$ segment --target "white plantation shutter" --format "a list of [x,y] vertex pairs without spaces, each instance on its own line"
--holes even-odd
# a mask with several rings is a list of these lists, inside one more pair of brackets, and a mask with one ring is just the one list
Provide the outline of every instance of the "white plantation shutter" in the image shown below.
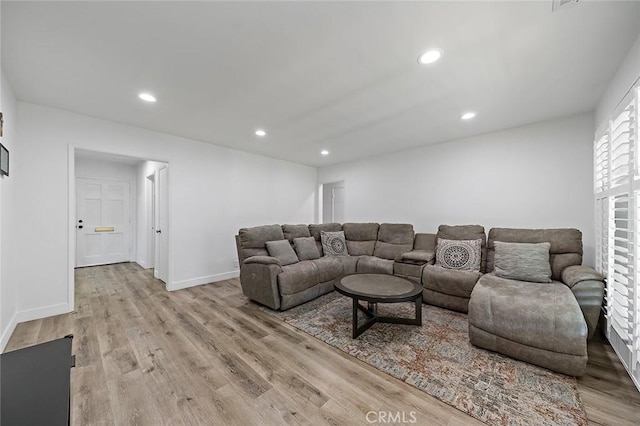
[[611,160],[611,187],[615,187],[628,184],[633,177],[631,172],[632,162],[632,154],[634,151],[631,146],[630,131],[632,105],[628,105],[611,123],[610,137],[611,139],[611,152],[610,156]]
[[639,270],[640,242],[640,172],[638,126],[640,89],[637,84],[621,102],[609,121],[596,133],[594,144],[594,186],[596,246],[596,269],[606,277],[606,289],[604,309],[607,322],[606,331],[610,342],[630,374],[636,379],[636,383],[640,383],[640,274]]
[[595,179],[594,180],[595,192],[599,193],[609,188],[609,136],[608,132],[606,132],[596,140],[594,156]]
[[609,262],[608,251],[609,244],[608,240],[609,236],[609,220],[612,216],[609,211],[610,209],[610,200],[606,197],[604,198],[596,199],[596,210],[595,214],[596,228],[596,270],[605,275],[607,275]]
[[621,194],[613,198],[613,219],[610,223],[610,237],[612,257],[610,265],[607,293],[607,313],[613,326],[631,351],[632,333],[632,312],[633,300],[629,297],[632,293],[635,280],[634,270],[633,229],[633,224],[631,218],[633,212],[630,206],[632,201],[628,194]]

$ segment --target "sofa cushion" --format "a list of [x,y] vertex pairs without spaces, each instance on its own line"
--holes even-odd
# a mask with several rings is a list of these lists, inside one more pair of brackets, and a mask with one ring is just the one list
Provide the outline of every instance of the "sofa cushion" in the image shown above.
[[277,241],[270,241],[266,242],[267,250],[270,256],[275,258],[279,260],[281,265],[284,266],[300,262],[295,252],[287,240],[279,240]]
[[384,223],[379,226],[378,238],[376,242],[373,255],[382,259],[395,260],[399,260],[402,254],[407,252],[413,249],[413,243],[415,234],[413,229],[413,225],[409,224],[392,224]]
[[321,231],[321,240],[323,248],[324,256],[344,256],[348,255],[346,243],[344,233],[343,231],[331,232]]
[[475,271],[480,272],[481,258],[481,247],[482,239],[468,240],[451,240],[438,238],[437,242],[436,257],[435,265],[450,269]]
[[494,241],[528,243],[550,242],[550,261],[552,274],[550,279],[558,281],[561,280],[561,274],[564,269],[569,266],[582,264],[582,233],[576,229],[526,229],[504,228],[492,228],[489,232],[487,247],[487,272],[492,272],[494,268]]
[[554,352],[575,355],[586,356],[587,326],[580,308],[570,289],[556,280],[547,285],[532,285],[526,282],[507,279],[498,277],[493,274],[485,274],[476,284],[469,305],[469,323],[486,332],[521,344]]
[[487,250],[487,239],[484,227],[480,225],[440,225],[438,228],[437,238],[452,240],[474,240],[478,239],[482,240],[481,245],[481,255],[480,272],[486,272]]
[[374,250],[379,228],[379,224],[375,223],[345,223],[343,226],[348,251],[350,255],[369,255],[369,256],[373,255]]
[[302,224],[294,225],[286,224],[282,226],[284,236],[289,242],[293,244],[293,240],[296,238],[311,237],[309,230],[308,225]]
[[268,252],[266,248],[266,241],[285,240],[281,225],[267,225],[250,228],[243,228],[239,230],[239,236],[240,250],[243,259],[253,256],[267,256]]
[[373,256],[361,256],[357,263],[357,273],[375,273],[386,274],[393,275],[393,269],[394,261]]
[[546,242],[542,243],[511,243],[498,241],[494,241],[494,272],[496,276],[516,280],[532,282],[547,283],[551,282],[551,269],[549,261],[549,255],[550,243]]
[[302,261],[295,264],[282,267],[282,272],[279,273],[277,277],[278,285],[281,294],[293,294],[311,288],[319,283],[318,267],[311,261]]
[[[439,266],[431,265],[425,265],[422,276],[423,287],[439,293],[460,297],[469,298],[475,285],[482,275],[479,271],[475,271],[448,269]],[[432,303],[428,299],[427,302]]]
[[318,270],[318,278],[320,283],[331,281],[343,275],[344,268],[342,263],[338,259],[338,257],[328,256],[330,257],[323,257],[312,261],[316,266]]
[[299,237],[293,239],[295,250],[298,256],[299,260],[310,260],[317,259],[321,257],[314,238],[312,237],[305,237],[301,238]]
[[371,241],[352,241],[347,239],[346,242],[348,254],[356,256],[367,255],[371,256],[373,254],[376,242],[375,240]]

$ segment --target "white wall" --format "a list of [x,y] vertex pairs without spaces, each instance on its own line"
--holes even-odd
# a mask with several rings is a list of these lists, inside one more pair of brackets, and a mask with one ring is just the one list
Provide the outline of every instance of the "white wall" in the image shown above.
[[601,98],[596,109],[595,116],[595,125],[597,129],[604,121],[608,119],[615,108],[632,86],[634,82],[640,78],[640,35],[634,43],[624,60],[620,65],[614,77],[609,84]]
[[492,227],[548,228],[559,227],[575,227],[583,232],[585,263],[591,265],[594,261],[592,166],[593,114],[583,114],[577,116],[559,119],[393,154],[319,169],[318,178],[320,183],[344,180],[346,191],[345,221],[403,222],[412,223],[417,232],[436,232],[439,224],[482,224],[487,232]]
[[234,236],[240,227],[274,223],[307,223],[313,221],[316,184],[316,169],[146,130],[18,101],[19,153],[25,160],[16,171],[19,195],[17,213],[21,219],[18,231],[22,238],[15,240],[19,281],[18,309],[36,314],[51,314],[68,303],[69,249],[70,222],[68,217],[69,201],[69,143],[78,148],[169,162],[169,288],[173,289],[227,278],[238,274],[234,270],[236,255]]
[[16,117],[16,101],[11,87],[4,73],[0,69],[0,109],[3,113],[4,125],[4,133],[0,141],[8,150],[10,154],[10,161],[9,176],[0,177],[0,351],[4,348],[14,329],[17,321],[16,314],[16,295],[18,286],[17,279],[15,249],[16,226],[14,208],[16,201],[16,186],[15,171],[19,164],[19,156],[16,149],[17,122]]
[[[137,237],[136,239],[138,225],[137,202],[138,195],[137,166],[132,164],[128,164],[122,163],[108,159],[92,158],[85,158],[76,151],[75,166],[75,176],[80,177],[117,180],[129,182],[131,202],[130,200],[132,224],[131,225],[131,240],[130,244],[131,250],[131,261],[136,261],[137,245]],[[140,159],[140,163],[144,162]]]

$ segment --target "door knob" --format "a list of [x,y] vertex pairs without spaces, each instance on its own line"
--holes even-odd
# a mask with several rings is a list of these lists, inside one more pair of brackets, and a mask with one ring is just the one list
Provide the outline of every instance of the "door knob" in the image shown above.
[[79,225],[78,228],[79,229],[83,229],[83,225]]
[[159,234],[163,231],[159,230],[154,231],[158,234]]

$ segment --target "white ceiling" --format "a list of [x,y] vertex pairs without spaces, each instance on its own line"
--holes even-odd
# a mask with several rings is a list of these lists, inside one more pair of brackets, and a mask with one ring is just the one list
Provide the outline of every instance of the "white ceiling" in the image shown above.
[[[593,110],[601,94],[640,31],[640,2],[582,2],[552,13],[551,1],[525,2],[146,2],[16,2],[2,1],[2,65],[19,99],[198,140],[315,166],[326,165],[479,134],[552,118]],[[418,66],[416,56],[431,45],[445,49],[442,60],[431,66]],[[136,95],[145,89],[158,97],[156,104],[142,103]],[[468,109],[479,112],[475,120],[461,121],[459,115]],[[262,126],[269,134],[260,140],[252,132]],[[318,154],[322,148],[332,152],[326,158]]]

